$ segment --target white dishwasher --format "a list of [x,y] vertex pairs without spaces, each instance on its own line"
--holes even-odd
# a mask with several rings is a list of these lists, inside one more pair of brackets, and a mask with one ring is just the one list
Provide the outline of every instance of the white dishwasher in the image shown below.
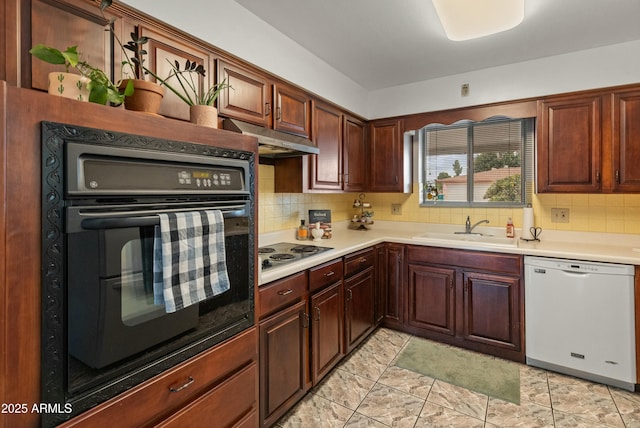
[[634,266],[525,256],[525,314],[526,360],[527,364],[615,386],[633,391],[636,380],[634,310]]

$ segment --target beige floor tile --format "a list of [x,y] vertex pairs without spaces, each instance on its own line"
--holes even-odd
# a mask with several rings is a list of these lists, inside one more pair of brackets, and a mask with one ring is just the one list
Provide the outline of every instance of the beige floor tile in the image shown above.
[[427,402],[424,407],[415,425],[416,428],[449,427],[482,428],[484,427],[484,421],[455,411],[451,409]]
[[479,419],[484,420],[486,415],[488,399],[486,395],[482,394],[444,382],[437,380],[436,379],[427,398],[427,402],[451,409],[463,414]]
[[333,371],[318,387],[314,389],[314,393],[318,395],[341,405],[355,411],[362,401],[375,384],[375,382],[365,377],[359,376],[344,370],[338,369]]
[[553,414],[551,408],[539,405],[533,402],[523,401],[518,405],[494,398],[489,398],[486,419],[487,422],[497,426],[514,427],[553,427],[554,423]]
[[433,378],[402,368],[390,365],[377,382],[424,399],[426,399],[429,393],[434,380]]
[[404,428],[409,428],[413,427],[424,404],[424,400],[414,396],[386,386],[377,384],[370,392],[357,410],[357,412],[391,427]]
[[353,414],[353,411],[324,398],[314,394],[308,394],[302,401],[278,422],[278,425],[284,428],[298,428],[302,427],[309,428],[340,428],[344,426]]

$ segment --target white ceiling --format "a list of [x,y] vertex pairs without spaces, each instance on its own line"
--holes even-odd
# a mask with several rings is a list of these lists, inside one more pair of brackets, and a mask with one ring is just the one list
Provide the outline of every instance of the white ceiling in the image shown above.
[[[480,39],[458,42],[449,41],[446,37],[430,0],[235,0],[242,6],[366,89],[374,90],[544,57],[636,40],[640,40],[640,0],[525,0],[525,21],[514,29]],[[640,55],[639,51],[629,55]]]

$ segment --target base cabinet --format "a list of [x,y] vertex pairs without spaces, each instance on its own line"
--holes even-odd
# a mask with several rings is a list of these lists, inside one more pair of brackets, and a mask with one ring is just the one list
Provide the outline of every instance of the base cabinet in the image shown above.
[[349,352],[362,342],[375,327],[374,308],[375,286],[375,266],[376,256],[374,247],[346,256],[344,265],[345,299],[345,339],[347,352]]
[[260,335],[260,407],[262,426],[270,426],[274,423],[296,402],[305,395],[309,387],[307,382],[308,372],[308,329],[309,325],[306,300],[302,300],[261,322],[259,327]]
[[378,303],[380,310],[379,317],[381,317],[383,325],[392,328],[402,328],[404,321],[403,306],[403,302],[405,270],[405,246],[401,244],[390,244],[388,243],[378,250],[378,256],[377,277],[379,297]]
[[408,272],[407,290],[404,303],[406,316],[405,329],[411,333],[443,342],[518,361],[524,362],[523,323],[524,311],[523,292],[523,259],[521,255],[503,254],[419,246],[407,246]]
[[182,426],[199,427],[211,426],[212,420],[219,427],[236,427],[253,426],[249,422],[257,420],[258,404],[257,332],[254,327],[229,340],[106,402],[59,426],[62,427],[110,427],[114,426],[135,428],[147,426],[178,427]]
[[339,362],[344,355],[344,350],[342,337],[344,329],[343,296],[343,285],[341,279],[327,288],[311,296],[311,327],[312,345],[311,349],[312,359],[311,375],[313,385],[315,385]]

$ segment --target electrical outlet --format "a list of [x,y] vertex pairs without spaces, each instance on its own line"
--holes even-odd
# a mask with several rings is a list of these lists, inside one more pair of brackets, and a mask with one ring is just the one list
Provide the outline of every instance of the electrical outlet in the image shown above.
[[394,215],[402,215],[402,213],[401,204],[392,204],[391,207],[391,214]]
[[464,97],[468,96],[470,88],[468,83],[466,83],[461,86],[461,96]]
[[554,223],[569,223],[569,209],[567,208],[552,208],[551,211],[551,221]]

